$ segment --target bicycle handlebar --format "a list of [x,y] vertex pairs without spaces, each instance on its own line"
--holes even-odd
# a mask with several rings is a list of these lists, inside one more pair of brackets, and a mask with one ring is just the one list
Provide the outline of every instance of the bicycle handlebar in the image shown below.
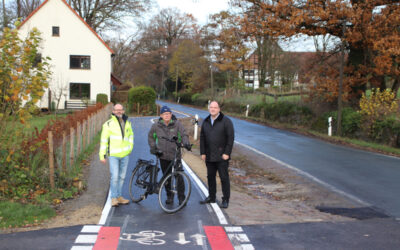
[[161,138],[166,140],[170,142],[174,142],[177,146],[179,148],[185,148],[189,151],[191,151],[191,146],[192,148],[193,144],[182,145],[184,144],[182,142],[178,142],[178,137],[175,136],[171,138],[172,139],[165,137],[161,137]]

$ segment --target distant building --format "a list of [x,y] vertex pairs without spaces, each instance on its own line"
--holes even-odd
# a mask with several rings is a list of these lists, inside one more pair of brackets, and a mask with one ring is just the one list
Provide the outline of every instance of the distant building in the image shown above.
[[[279,56],[279,65],[281,66],[276,66],[273,75],[266,70],[266,76],[264,80],[260,82],[258,71],[258,56],[254,51],[246,60],[242,69],[239,73],[239,75],[245,82],[245,86],[252,88],[257,89],[261,87],[268,88],[274,86],[280,86],[285,83],[289,82],[295,87],[300,85],[309,83],[309,79],[307,77],[307,68],[311,67],[310,63],[312,58],[315,56],[315,52],[282,52]],[[268,68],[268,62],[267,65]]]
[[58,108],[63,109],[68,102],[82,103],[89,101],[95,101],[97,94],[102,93],[106,94],[110,99],[112,86],[111,77],[113,51],[99,36],[71,7],[65,0],[46,0],[34,11],[25,19],[19,29],[19,34],[22,38],[26,37],[30,30],[35,27],[41,32],[42,43],[40,50],[42,57],[50,57],[52,76],[49,86],[44,95],[37,105],[42,108],[50,108],[53,101],[57,102],[57,96],[61,97]]

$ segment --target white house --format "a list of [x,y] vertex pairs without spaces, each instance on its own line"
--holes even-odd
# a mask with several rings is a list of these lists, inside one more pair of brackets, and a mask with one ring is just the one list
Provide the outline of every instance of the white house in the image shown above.
[[41,108],[50,108],[51,101],[57,102],[60,99],[58,108],[63,109],[65,102],[69,103],[75,101],[89,100],[94,101],[99,93],[107,94],[109,100],[111,95],[111,82],[112,60],[113,51],[99,36],[71,7],[65,0],[45,0],[41,5],[24,20],[19,29],[19,34],[21,38],[25,38],[31,29],[35,26],[41,33],[42,42],[40,50],[43,57],[50,57],[52,76],[49,86],[41,100],[38,104]]

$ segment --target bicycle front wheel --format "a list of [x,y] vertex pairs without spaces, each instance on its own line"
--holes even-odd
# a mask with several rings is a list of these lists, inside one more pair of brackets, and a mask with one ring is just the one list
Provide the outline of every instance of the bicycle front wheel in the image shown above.
[[191,192],[191,185],[190,178],[183,171],[177,171],[173,174],[169,174],[162,182],[160,186],[159,193],[159,204],[162,209],[167,213],[174,213],[178,211],[184,207],[187,203],[189,199]]
[[146,166],[142,165],[138,165],[133,171],[130,179],[129,186],[129,190],[130,196],[133,202],[137,203],[146,198],[147,193],[147,189],[149,185],[150,181],[150,175],[148,171],[146,171]]

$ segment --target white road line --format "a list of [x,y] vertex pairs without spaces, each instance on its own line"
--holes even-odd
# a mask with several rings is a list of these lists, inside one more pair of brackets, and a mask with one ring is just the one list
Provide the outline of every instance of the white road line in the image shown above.
[[244,250],[254,250],[255,249],[252,244],[241,244],[240,246],[241,248],[239,249]]
[[357,202],[365,206],[370,206],[372,205],[358,198],[339,189],[338,189],[331,185],[321,180],[316,177],[301,170],[293,166],[283,162],[277,159],[247,145],[239,142],[235,140],[235,143],[247,148],[272,160],[290,169],[295,171],[301,175],[302,175],[326,187],[332,191],[333,191]]
[[73,250],[92,250],[93,248],[93,246],[74,246],[70,249]]
[[102,211],[102,214],[100,219],[98,223],[100,225],[104,225],[107,219],[109,212],[111,208],[111,199],[110,195],[111,197],[110,190],[108,194],[107,200]]
[[229,233],[238,232],[243,232],[243,231],[242,227],[235,227],[225,226],[225,231]]
[[173,112],[184,115],[184,116],[191,117],[191,115],[185,114],[187,113],[180,112],[176,110],[172,109]]
[[83,226],[83,227],[81,231],[81,233],[98,233],[101,227],[101,225],[87,225]]
[[[186,171],[190,174],[192,178],[196,183],[205,196],[206,197],[208,197],[208,190],[197,176],[190,168],[184,160],[182,158],[182,163]],[[224,225],[228,224],[228,223],[223,213],[217,204],[218,203],[210,203],[211,206],[216,214],[220,224]]]
[[75,241],[75,243],[92,243],[94,244],[96,242],[97,238],[97,234],[95,235],[81,235],[83,234],[79,235],[78,236]]
[[246,234],[239,234],[233,233],[235,234],[228,233],[228,237],[229,237],[231,241],[243,242],[247,242],[246,243],[250,241]]

